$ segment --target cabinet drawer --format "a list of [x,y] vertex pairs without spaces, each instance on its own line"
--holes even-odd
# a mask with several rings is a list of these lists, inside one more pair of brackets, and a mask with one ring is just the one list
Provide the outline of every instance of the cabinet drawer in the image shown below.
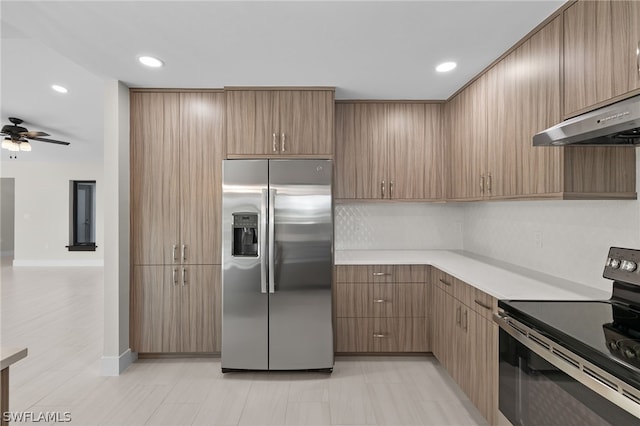
[[336,265],[336,283],[367,283],[371,282],[378,283],[389,283],[394,281],[393,276],[393,265]]
[[424,283],[395,283],[396,295],[396,308],[397,316],[411,318],[409,317],[423,318],[428,316],[428,285]]
[[374,317],[393,317],[397,316],[397,310],[395,304],[395,288],[394,284],[342,283],[337,283],[336,288],[335,309],[337,317],[351,317],[355,318]]
[[453,287],[454,292],[453,293],[454,297],[464,304],[470,307],[474,307],[475,288],[467,283],[456,278],[454,278],[453,281],[454,282]]
[[453,295],[454,291],[454,284],[455,278],[444,272],[436,268],[432,268],[432,277],[433,285],[452,295]]
[[347,353],[360,352],[426,352],[430,351],[427,322],[426,318],[337,318],[336,323],[336,352],[343,352]]
[[476,288],[474,293],[474,297],[473,304],[472,308],[482,316],[487,319],[493,321],[493,314],[497,312],[497,299],[494,297]]

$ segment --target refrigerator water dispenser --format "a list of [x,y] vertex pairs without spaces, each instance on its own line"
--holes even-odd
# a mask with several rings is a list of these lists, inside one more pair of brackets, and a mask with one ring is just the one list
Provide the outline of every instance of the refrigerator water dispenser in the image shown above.
[[232,256],[239,257],[258,257],[258,213],[232,213],[233,219],[232,223],[233,229],[232,236],[233,240],[232,245]]

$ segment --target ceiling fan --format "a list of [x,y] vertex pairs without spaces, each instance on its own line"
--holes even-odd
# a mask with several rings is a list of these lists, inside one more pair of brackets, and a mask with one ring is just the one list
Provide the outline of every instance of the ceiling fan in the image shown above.
[[13,124],[4,125],[1,130],[0,134],[5,136],[2,142],[1,147],[13,152],[20,151],[31,151],[31,146],[29,140],[65,145],[71,144],[68,142],[45,138],[42,136],[50,136],[46,133],[41,131],[30,131],[24,127],[20,126],[24,120],[10,116],[8,119]]

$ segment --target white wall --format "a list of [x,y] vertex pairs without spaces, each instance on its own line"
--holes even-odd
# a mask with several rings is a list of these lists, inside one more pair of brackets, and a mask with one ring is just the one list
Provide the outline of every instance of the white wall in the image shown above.
[[[640,201],[532,201],[469,203],[464,206],[464,249],[476,253],[595,287],[599,287],[611,282],[602,278],[602,274],[609,247],[617,246],[640,249]],[[636,148],[637,170],[638,174],[636,188],[640,188],[640,148]]]
[[[19,160],[2,162],[2,177],[11,177],[15,179],[15,225],[14,266],[103,266],[103,193],[103,163],[67,163],[23,162]],[[70,180],[95,180],[97,209],[96,226],[96,243],[98,247],[95,252],[69,252],[65,246],[69,245],[70,205]]]
[[5,256],[13,256],[14,250],[14,219],[15,193],[14,189],[15,181],[13,178],[0,178],[1,185],[0,190],[0,255]]
[[464,210],[458,205],[451,205],[428,203],[358,203],[336,204],[335,209],[335,250],[366,249],[462,249],[462,226],[464,218]]

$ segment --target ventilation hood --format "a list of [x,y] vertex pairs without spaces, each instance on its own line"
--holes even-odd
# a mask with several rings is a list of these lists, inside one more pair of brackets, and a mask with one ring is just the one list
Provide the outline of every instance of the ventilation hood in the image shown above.
[[533,146],[539,146],[589,145],[608,146],[622,145],[620,146],[640,145],[640,94],[627,99],[564,121],[552,127],[537,134],[533,138]]

